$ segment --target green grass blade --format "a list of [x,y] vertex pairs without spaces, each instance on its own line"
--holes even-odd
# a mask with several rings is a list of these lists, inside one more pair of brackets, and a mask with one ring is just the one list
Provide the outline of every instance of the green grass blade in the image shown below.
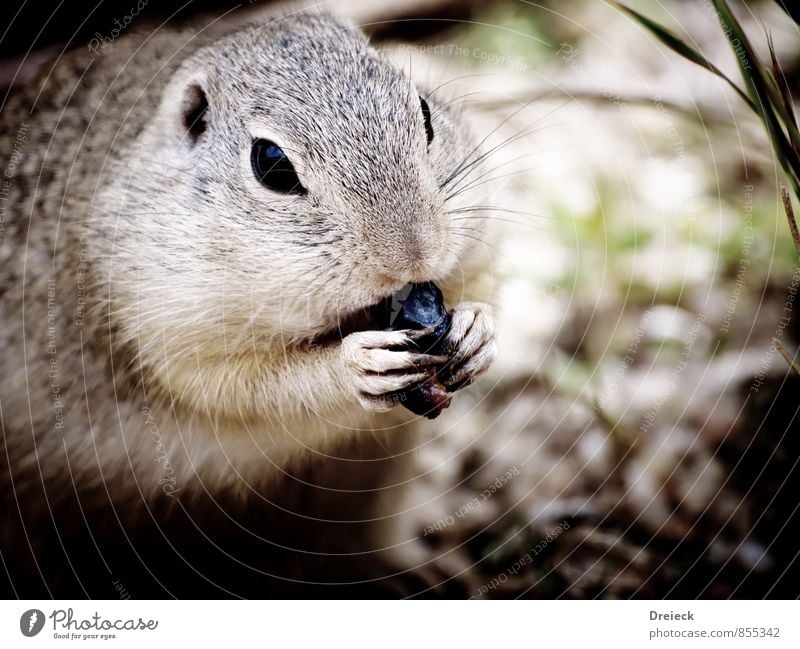
[[796,151],[800,151],[800,140],[796,136],[797,125],[791,93],[785,76],[775,53],[773,39],[768,35],[767,39],[772,66],[773,79],[779,91],[784,111],[784,118],[794,128],[788,131],[792,146]]
[[[727,4],[725,0],[713,0],[722,28],[733,49],[743,77],[757,111],[765,125],[775,153],[789,180],[796,195],[800,198],[800,151],[793,147],[785,133],[789,133],[791,140],[800,140],[795,126],[786,111],[776,84],[769,78],[767,69],[762,67],[746,34]],[[740,47],[743,52],[744,58],[737,52]]]
[[798,257],[800,260],[800,233],[794,213],[791,197],[785,187],[781,186],[781,195],[790,230]]
[[785,348],[782,344],[779,339],[773,337],[773,343],[789,366],[796,374],[800,375],[800,367],[795,361],[795,359],[791,358]]
[[800,7],[794,4],[794,0],[776,0],[776,2],[783,11],[797,23],[800,24]]
[[728,83],[745,102],[749,105],[751,109],[756,110],[756,106],[744,91],[728,77],[716,66],[704,56],[671,32],[645,16],[621,3],[616,0],[606,0],[606,2],[621,12],[627,15],[644,27],[661,42],[680,55],[698,65],[707,69]]

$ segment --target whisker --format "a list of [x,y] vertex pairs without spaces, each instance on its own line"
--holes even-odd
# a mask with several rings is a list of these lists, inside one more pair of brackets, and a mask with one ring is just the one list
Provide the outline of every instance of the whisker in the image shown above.
[[538,224],[491,215],[487,217],[460,217],[451,220],[455,222],[467,220],[479,220],[484,221],[488,219],[495,221],[517,225],[526,227],[537,230],[541,230],[542,226]]
[[486,246],[490,249],[494,250],[496,248],[495,244],[490,243],[479,237],[463,232],[457,232],[458,236],[459,236],[473,240]]
[[[531,105],[532,101],[528,101],[504,119],[491,130],[465,157],[462,161],[445,181],[442,186],[443,187],[450,183],[461,171],[461,169],[467,162],[473,154],[480,150],[489,138],[500,129],[508,122],[526,108]],[[543,119],[553,112],[552,111],[541,118]]]
[[[485,235],[485,232],[479,228],[474,228],[463,226],[458,226],[454,227],[448,227],[448,232],[453,233],[459,236],[469,236],[472,238],[476,238],[489,246],[494,247],[493,243],[485,239],[482,235]],[[477,233],[475,234],[466,234],[468,233]]]
[[482,185],[507,178],[511,178],[517,175],[531,172],[541,168],[545,165],[542,164],[518,170],[497,176],[486,178],[489,172],[482,174],[472,182],[445,197],[445,201],[450,200],[464,193]]
[[479,94],[483,94],[479,91],[475,91],[477,92],[472,92],[463,94],[452,99],[443,104],[439,105],[432,113],[432,118],[435,117],[444,110],[457,102],[461,101],[468,97]]
[[[482,174],[472,180],[478,180],[484,177],[490,173],[493,173],[508,165],[530,156],[533,153],[525,153],[509,160],[507,160],[487,170]],[[456,185],[453,189],[453,192],[459,188]]]
[[470,207],[453,209],[445,212],[447,215],[475,212],[489,211],[490,212],[502,212],[524,216],[546,219],[553,219],[553,217],[536,213],[521,211],[496,206],[476,205]]
[[[465,181],[468,177],[469,172],[479,164],[509,145],[521,139],[528,137],[538,130],[552,127],[552,125],[542,126],[541,120],[537,120],[493,147],[483,153],[473,160],[468,162],[462,163],[463,167],[456,175],[451,178],[449,182],[457,180],[453,188],[458,188],[460,184]],[[447,184],[439,186],[443,189]],[[563,107],[565,103],[555,109]],[[544,119],[550,114],[541,117]]]
[[447,80],[442,83],[427,93],[424,97],[426,101],[431,98],[433,94],[437,92],[446,86],[452,83],[466,79],[479,77],[490,76],[491,73],[475,73],[471,74],[463,75],[453,78]]

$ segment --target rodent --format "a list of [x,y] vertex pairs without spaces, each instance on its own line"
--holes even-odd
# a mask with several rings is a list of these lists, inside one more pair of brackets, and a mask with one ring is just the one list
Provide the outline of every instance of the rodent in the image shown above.
[[0,126],[6,173],[0,188],[3,226],[0,248],[0,405],[4,440],[0,463],[3,509],[10,513],[0,537],[13,592],[21,596],[106,596],[115,581],[138,597],[282,593],[321,583],[356,583],[364,565],[377,566],[392,547],[408,547],[412,540],[395,529],[403,484],[413,477],[413,455],[423,423],[385,397],[425,377],[431,360],[408,349],[413,332],[361,330],[355,316],[410,282],[436,282],[452,309],[453,385],[470,383],[487,369],[496,354],[491,303],[493,283],[486,243],[493,236],[478,178],[482,168],[479,141],[453,107],[420,88],[372,47],[357,28],[331,14],[302,12],[222,33],[189,27],[125,33],[98,55],[78,47],[45,67],[39,82],[19,89],[4,104]]

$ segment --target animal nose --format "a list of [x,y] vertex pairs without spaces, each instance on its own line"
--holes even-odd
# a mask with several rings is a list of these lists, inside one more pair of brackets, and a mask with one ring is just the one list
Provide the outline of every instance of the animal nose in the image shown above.
[[402,241],[400,250],[409,274],[409,281],[418,281],[434,272],[440,256],[435,233],[409,233]]
[[373,258],[381,274],[395,282],[401,283],[427,281],[436,275],[444,254],[444,244],[443,229],[432,227],[424,230],[416,229],[393,233],[383,240],[378,252]]

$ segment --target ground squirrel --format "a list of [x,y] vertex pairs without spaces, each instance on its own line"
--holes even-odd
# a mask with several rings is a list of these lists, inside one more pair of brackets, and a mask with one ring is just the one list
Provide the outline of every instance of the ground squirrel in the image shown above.
[[485,154],[452,106],[421,88],[375,50],[356,28],[325,14],[301,13],[221,34],[217,30],[165,28],[122,35],[99,54],[79,47],[45,66],[41,80],[12,94],[2,109],[2,152],[7,153],[0,205],[0,409],[4,442],[0,460],[4,517],[1,548],[15,594],[110,596],[121,582],[132,596],[253,595],[301,591],[311,583],[370,583],[374,566],[414,543],[394,530],[401,487],[409,479],[420,421],[387,397],[430,373],[430,359],[409,349],[410,332],[371,330],[352,316],[411,282],[435,281],[453,310],[451,386],[480,376],[494,358],[486,200],[477,181]]

